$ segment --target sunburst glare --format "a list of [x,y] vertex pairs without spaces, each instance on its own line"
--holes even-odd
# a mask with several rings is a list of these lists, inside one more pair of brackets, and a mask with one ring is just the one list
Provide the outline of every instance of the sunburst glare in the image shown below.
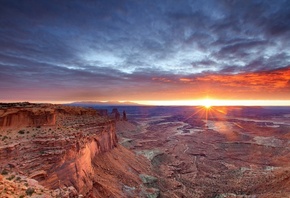
[[209,99],[204,99],[202,102],[203,106],[207,109],[210,109],[213,105],[213,101]]

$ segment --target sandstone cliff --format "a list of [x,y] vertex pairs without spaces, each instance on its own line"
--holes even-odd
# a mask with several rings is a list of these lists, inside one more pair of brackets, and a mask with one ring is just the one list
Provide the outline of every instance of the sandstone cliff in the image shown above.
[[2,117],[0,117],[0,126],[3,127],[22,126],[33,126],[50,125],[54,125],[55,123],[55,113],[50,111],[36,111],[36,112],[24,110],[19,110],[15,109],[15,110],[7,112],[2,113]]
[[2,128],[0,131],[1,144],[0,145],[0,169],[23,175],[36,180],[42,185],[49,189],[60,189],[66,187],[72,188],[86,197],[140,197],[145,196],[148,189],[142,186],[142,182],[138,175],[142,173],[149,173],[149,163],[143,158],[137,158],[136,155],[119,145],[115,128],[115,121],[100,115],[97,110],[57,105],[42,104],[36,105],[27,103],[26,105],[16,105],[2,106],[0,114],[1,119],[0,124]]
[[58,114],[69,115],[94,115],[101,114],[97,111],[92,109],[86,109],[78,107],[72,107],[60,105],[44,104],[17,103],[0,103],[0,127],[18,127],[35,126],[56,125],[56,117]]

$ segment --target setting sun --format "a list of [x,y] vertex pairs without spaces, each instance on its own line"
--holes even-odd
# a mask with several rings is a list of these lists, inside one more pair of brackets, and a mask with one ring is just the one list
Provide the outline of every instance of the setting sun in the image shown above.
[[202,100],[204,101],[202,102],[204,107],[208,109],[213,105],[213,101],[208,99],[204,99],[206,100]]

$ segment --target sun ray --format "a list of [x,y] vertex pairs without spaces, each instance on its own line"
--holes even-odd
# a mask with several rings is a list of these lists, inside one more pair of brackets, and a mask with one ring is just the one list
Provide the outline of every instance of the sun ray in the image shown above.
[[194,113],[189,116],[187,116],[189,117],[185,119],[185,121],[198,114],[204,110],[203,108],[198,107],[198,110],[194,112]]

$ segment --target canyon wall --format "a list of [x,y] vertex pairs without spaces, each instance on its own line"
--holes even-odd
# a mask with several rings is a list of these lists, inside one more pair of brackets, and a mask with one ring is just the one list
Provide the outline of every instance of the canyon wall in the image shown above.
[[56,115],[55,112],[49,111],[40,111],[36,112],[25,110],[20,110],[16,109],[13,111],[5,112],[5,114],[1,117],[0,118],[0,127],[11,127],[30,126],[35,126],[50,125],[54,125],[55,123],[55,119]]
[[97,155],[106,152],[116,147],[118,142],[115,130],[115,121],[99,115],[104,113],[92,109],[46,104],[14,103],[0,107],[0,126],[2,130],[0,133],[1,137],[7,137],[8,140],[2,140],[0,147],[0,168],[9,167],[38,181],[45,186],[51,189],[59,188],[61,186],[73,186],[79,193],[86,194],[93,188],[93,179],[94,171],[92,159]]
[[[48,188],[55,189],[61,185],[66,186],[72,186],[77,189],[78,192],[85,195],[93,188],[93,179],[94,175],[93,160],[96,155],[107,152],[116,147],[118,142],[115,130],[115,121],[106,121],[108,122],[96,124],[90,132],[83,132],[81,131],[70,134],[38,134],[31,139],[25,139],[6,145],[0,146],[0,163],[2,167],[15,167],[19,171],[25,175],[29,175],[31,178],[35,179]],[[55,118],[56,114],[48,114],[53,118],[49,119],[43,118],[45,114],[31,115],[29,111],[19,111],[5,117],[5,121],[9,120],[11,117],[10,122],[4,122],[4,126],[14,126],[10,124],[16,124],[17,127],[26,124],[36,123],[38,125],[45,123],[47,125],[48,123],[55,124]],[[29,117],[22,117],[29,114]],[[42,119],[43,122],[37,122]]]
[[11,104],[4,106],[0,104],[0,170],[10,171],[17,175],[20,174],[36,180],[48,189],[56,190],[66,188],[75,189],[78,194],[82,194],[85,197],[146,197],[147,189],[142,184],[138,174],[148,173],[149,162],[143,158],[137,158],[135,154],[119,145],[116,133],[116,120],[108,118],[106,110],[100,112],[96,110],[58,105],[42,104],[34,104],[26,103],[25,105],[21,104]]
[[0,127],[20,127],[35,126],[56,125],[56,118],[59,114],[66,115],[89,115],[93,116],[106,114],[102,111],[98,111],[94,109],[85,108],[77,107],[73,107],[60,105],[44,104],[16,103],[12,103],[8,104],[0,103]]

